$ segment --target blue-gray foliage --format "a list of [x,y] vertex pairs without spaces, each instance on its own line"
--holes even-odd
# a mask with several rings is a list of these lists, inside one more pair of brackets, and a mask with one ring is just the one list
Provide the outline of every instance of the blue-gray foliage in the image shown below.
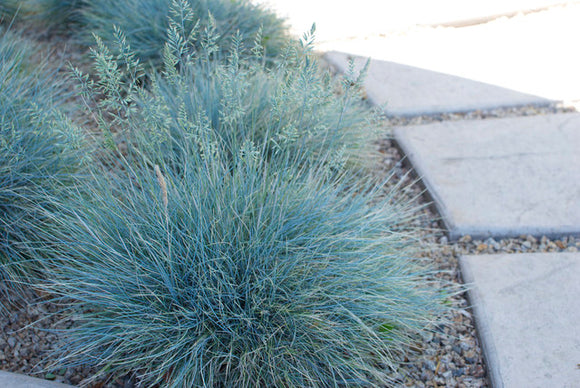
[[272,12],[247,0],[84,0],[83,19],[86,24],[85,42],[91,45],[93,41],[92,34],[100,36],[107,44],[115,40],[115,27],[119,28],[126,34],[128,41],[141,61],[158,66],[162,64],[162,54],[171,18],[179,19],[184,23],[180,25],[189,34],[198,30],[215,27],[218,42],[223,52],[227,52],[232,37],[239,32],[244,42],[252,42],[258,30],[262,29],[262,43],[268,56],[276,56],[287,42],[288,36],[287,29],[283,21]]
[[390,382],[390,376],[414,335],[427,327],[440,309],[440,294],[429,284],[431,275],[415,256],[412,228],[407,225],[414,211],[394,195],[381,196],[381,187],[361,186],[354,182],[329,185],[312,170],[309,177],[300,178],[280,170],[270,171],[271,166],[259,155],[239,151],[232,162],[215,156],[201,161],[197,155],[182,159],[182,171],[178,174],[162,167],[131,169],[131,163],[117,174],[95,173],[88,192],[64,204],[52,216],[57,223],[53,233],[43,238],[51,242],[41,256],[56,257],[46,288],[69,302],[79,325],[68,331],[63,362],[94,364],[113,374],[137,373],[147,386],[156,383],[172,387],[195,386],[320,386],[369,385]]
[[[146,73],[138,50],[118,27],[105,42],[99,38],[93,53],[97,73],[90,77],[74,70],[91,117],[104,135],[97,154],[104,163],[93,163],[87,175],[38,173],[25,180],[44,190],[34,208],[33,221],[19,225],[41,224],[34,229],[34,239],[23,239],[20,245],[44,268],[34,286],[53,294],[75,317],[76,324],[65,333],[61,359],[64,364],[87,364],[99,367],[101,373],[136,373],[145,386],[330,386],[387,384],[410,343],[442,310],[442,297],[436,277],[423,260],[417,258],[417,231],[412,224],[417,210],[396,185],[390,190],[349,170],[369,137],[372,115],[358,100],[360,80],[350,74],[339,87],[326,75],[321,74],[312,51],[312,35],[307,33],[301,45],[287,44],[280,57],[267,66],[259,27],[251,39],[238,33],[220,42],[217,19],[196,27],[185,3],[173,2],[174,9],[184,13],[164,20],[158,73]],[[44,159],[59,167],[65,149],[79,141],[42,142],[35,138],[33,149],[50,150]],[[42,122],[56,122],[59,115],[42,115]],[[61,176],[73,181],[57,185]]]
[[[115,45],[111,50],[99,37],[93,54],[97,76],[90,79],[77,71],[77,77],[83,85],[87,100],[96,95],[101,98],[88,106],[100,106],[93,112],[109,146],[130,148],[139,143],[141,156],[148,157],[151,164],[180,165],[180,158],[191,153],[210,154],[218,150],[231,155],[245,145],[250,144],[261,152],[265,158],[280,164],[325,166],[340,173],[347,165],[359,167],[372,155],[371,146],[378,133],[377,117],[360,99],[361,78],[349,73],[340,84],[322,70],[312,49],[312,33],[306,34],[299,44],[288,45],[273,68],[266,64],[259,34],[251,47],[243,49],[240,37],[235,34],[226,60],[216,61],[212,58],[220,49],[211,30],[187,38],[178,27],[171,27],[163,51],[163,66],[160,71],[144,77],[145,71],[122,32],[116,29]],[[190,49],[196,45],[200,46],[193,56]],[[147,88],[138,87],[146,78]]]
[[[356,96],[349,86],[357,80],[348,79],[341,97],[334,95],[333,84],[319,73],[307,41],[302,52],[289,48],[275,69],[254,58],[245,63],[234,48],[225,63],[212,61],[211,55],[218,50],[210,34],[201,37],[200,49],[194,57],[170,41],[165,47],[163,72],[147,77],[148,89],[138,87],[144,71],[120,31],[116,31],[120,56],[114,56],[100,40],[94,53],[98,76],[91,78],[76,72],[84,87],[84,99],[99,91],[100,99],[87,104],[104,134],[105,168],[96,164],[92,176],[80,178],[77,191],[47,207],[46,217],[52,219],[52,229],[40,236],[44,244],[29,249],[44,262],[47,277],[38,284],[68,303],[78,325],[67,332],[62,361],[66,364],[86,363],[99,366],[103,373],[137,373],[144,384],[168,386],[327,386],[389,384],[393,371],[416,334],[428,327],[443,305],[434,277],[422,260],[416,258],[416,229],[411,225],[417,211],[396,186],[392,191],[349,172],[346,163],[338,163],[337,150],[348,149],[360,126],[341,125],[345,119],[366,124],[368,111],[348,101]],[[174,31],[174,42],[188,41]],[[260,44],[252,52],[262,59]]]
[[31,61],[34,51],[26,42],[12,33],[2,30],[0,40],[0,262],[11,263],[20,253],[19,248],[21,243],[33,238],[32,230],[40,226],[43,220],[38,217],[39,208],[45,203],[49,201],[48,197],[56,195],[60,192],[72,173],[79,167],[78,150],[80,146],[80,139],[73,125],[54,107],[64,96],[63,89],[56,79],[53,72],[42,66],[36,65]]
[[73,25],[80,26],[81,20],[80,15],[80,11],[82,4],[81,0],[2,0],[0,7],[0,21],[10,22],[14,19],[18,20],[22,20],[38,29],[47,29],[56,30],[62,32],[71,30]]

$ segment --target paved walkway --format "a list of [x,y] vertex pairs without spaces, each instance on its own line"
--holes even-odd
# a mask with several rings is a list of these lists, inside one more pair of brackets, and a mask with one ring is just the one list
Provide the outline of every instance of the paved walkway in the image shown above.
[[[452,75],[387,61],[372,59],[369,67],[365,84],[367,97],[372,104],[383,106],[385,113],[391,116],[411,116],[463,112],[478,110],[489,110],[498,108],[530,105],[543,106],[554,104],[553,100],[516,91],[497,86]],[[324,54],[324,59],[332,66],[340,72],[347,71],[350,61],[354,61],[356,71],[360,70],[369,58],[334,51]]]
[[532,254],[488,255],[466,256],[460,259],[464,280],[475,285],[470,294],[474,309],[477,325],[488,367],[488,374],[494,387],[535,388],[576,388],[580,386],[580,287],[579,283],[580,267],[580,253],[536,253]]
[[[477,10],[469,2],[398,2],[362,0],[351,10],[338,1],[322,4],[322,12],[311,2],[270,0],[292,16],[292,9],[301,9],[302,19],[326,14],[318,28],[329,64],[343,72],[350,57],[360,66],[366,56],[374,57],[365,86],[370,102],[383,106],[388,115],[406,116],[548,104],[558,101],[574,104],[580,102],[580,62],[574,37],[580,36],[580,3],[573,1],[490,1]],[[580,235],[580,113],[482,120],[448,121],[432,124],[395,128],[395,138],[425,183],[447,225],[452,241],[466,234],[479,238],[527,235],[546,236]],[[469,294],[473,307],[491,382],[494,387],[580,387],[580,253],[538,253],[526,254],[464,256],[460,261],[463,277],[471,286]],[[324,32],[330,19],[336,20],[342,28]],[[379,20],[390,22],[392,29],[386,29]],[[454,8],[443,8],[442,3],[456,3]],[[362,36],[348,30],[351,23]],[[379,11],[391,7],[394,14]]]
[[465,234],[477,239],[515,237],[522,235],[546,236],[555,238],[565,235],[580,235],[580,114],[568,113],[510,118],[445,122],[411,127],[395,128],[395,138],[415,168],[434,199],[448,229],[451,240],[456,240]]
[[317,34],[322,44],[338,44],[342,41],[368,38],[373,35],[399,34],[403,31],[416,26],[459,26],[472,25],[491,20],[504,16],[512,16],[518,13],[528,13],[562,4],[575,3],[569,0],[490,0],[477,2],[461,0],[440,0],[436,1],[424,0],[359,0],[355,2],[348,0],[292,0],[252,0],[256,3],[263,4],[277,11],[279,15],[288,18],[293,32],[299,36],[310,28],[313,23],[317,23]]

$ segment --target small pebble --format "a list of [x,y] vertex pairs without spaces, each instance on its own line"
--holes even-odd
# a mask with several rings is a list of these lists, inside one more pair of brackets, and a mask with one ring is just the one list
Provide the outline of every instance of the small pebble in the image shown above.
[[463,375],[464,373],[464,369],[462,368],[457,369],[453,370],[453,377],[459,377]]
[[17,342],[15,338],[13,337],[9,337],[6,342],[7,342],[10,347],[10,348],[14,348],[15,347]]
[[431,371],[435,371],[436,370],[436,366],[434,362],[428,359],[423,361],[423,366],[427,369]]

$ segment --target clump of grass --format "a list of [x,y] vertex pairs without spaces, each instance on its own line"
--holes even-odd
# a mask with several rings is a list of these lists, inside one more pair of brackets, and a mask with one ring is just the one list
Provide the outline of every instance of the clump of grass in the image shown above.
[[27,16],[28,19],[36,25],[63,32],[80,31],[83,26],[82,18],[80,12],[83,7],[83,0],[27,0],[28,8],[31,10]]
[[[191,19],[173,19],[163,51],[163,66],[160,72],[144,76],[145,71],[121,30],[116,30],[115,46],[110,49],[99,37],[92,53],[95,59],[96,77],[90,79],[76,70],[77,76],[84,88],[86,98],[97,95],[104,97],[87,105],[101,107],[92,112],[110,147],[125,147],[138,143],[141,148],[140,155],[149,157],[150,165],[161,164],[179,166],[181,157],[192,153],[211,154],[218,142],[226,153],[232,154],[249,141],[269,160],[288,165],[326,165],[328,169],[340,172],[348,165],[359,168],[371,158],[373,141],[378,137],[380,120],[360,98],[361,77],[351,72],[339,83],[320,67],[312,48],[314,30],[304,36],[300,43],[288,45],[274,68],[267,66],[259,33],[251,47],[244,48],[240,36],[234,35],[227,59],[215,62],[214,55],[220,51],[213,28],[195,35],[187,36],[180,25],[191,23]],[[204,144],[211,149],[199,148],[202,137],[209,137],[212,141]],[[147,88],[137,87],[147,81]],[[191,54],[195,45],[201,48]]]
[[51,229],[39,229],[37,243],[26,244],[27,251],[42,263],[46,275],[35,283],[66,305],[79,324],[67,331],[61,360],[65,365],[88,364],[100,366],[102,373],[136,373],[146,386],[314,386],[377,385],[392,382],[390,376],[417,333],[427,328],[444,306],[432,272],[416,254],[416,230],[411,226],[416,210],[398,195],[399,187],[386,194],[382,186],[348,172],[348,160],[353,161],[368,124],[368,112],[357,100],[358,79],[346,78],[343,93],[337,96],[330,77],[321,76],[311,50],[311,35],[305,35],[301,49],[289,44],[275,67],[267,66],[259,33],[247,52],[254,58],[244,59],[241,36],[233,35],[226,63],[214,60],[222,53],[212,24],[192,36],[186,25],[194,20],[189,16],[170,18],[160,73],[148,74],[119,28],[113,31],[118,47],[113,52],[99,39],[94,54],[98,76],[90,78],[76,71],[87,99],[97,94],[99,98],[87,104],[101,130],[115,166],[94,164],[92,174],[78,179],[66,196],[49,196],[37,218],[50,220]]
[[[33,238],[33,230],[41,226],[42,220],[38,218],[38,209],[48,202],[48,197],[57,195],[79,165],[79,156],[80,138],[73,126],[55,107],[63,97],[61,86],[49,69],[31,62],[34,51],[26,41],[7,31],[0,31],[0,95],[0,263],[5,264],[17,262],[20,255],[20,245]],[[12,268],[18,269],[18,265],[7,265],[3,272],[8,271]]]
[[[163,48],[167,37],[166,33],[170,25],[169,18],[181,18],[188,23],[181,25],[188,33],[211,26],[217,30],[216,39],[225,54],[229,48],[229,42],[236,33],[240,34],[244,42],[251,42],[258,31],[262,29],[262,43],[268,56],[276,56],[287,42],[287,29],[283,21],[272,12],[247,0],[103,0],[97,1],[85,0],[86,7],[82,14],[87,25],[86,44],[92,44],[92,33],[98,35],[107,43],[113,42],[116,36],[115,27],[119,28],[125,32],[129,42],[142,62],[161,66]],[[178,14],[184,10],[187,14]]]
[[18,5],[18,1],[16,0],[3,0],[0,4],[0,22],[9,22],[13,19],[17,12],[19,7]]
[[78,28],[81,23],[81,20],[79,11],[82,6],[81,0],[3,0],[0,6],[0,20],[10,21],[15,18],[32,25],[37,29],[48,30],[63,32]]
[[63,204],[51,216],[58,226],[45,239],[52,242],[39,251],[42,257],[57,257],[45,287],[69,303],[79,325],[69,330],[63,360],[64,364],[90,363],[101,367],[103,373],[137,373],[144,384],[173,387],[192,386],[319,386],[370,385],[390,382],[390,375],[417,332],[425,329],[441,308],[440,292],[430,284],[432,276],[421,261],[414,258],[412,231],[408,225],[414,210],[391,195],[382,196],[379,186],[366,186],[346,180],[333,186],[323,183],[315,169],[297,179],[287,170],[272,170],[259,151],[238,150],[232,161],[218,156],[201,160],[197,154],[183,159],[181,173],[162,167],[132,169],[129,163],[115,176],[96,171],[87,192]]

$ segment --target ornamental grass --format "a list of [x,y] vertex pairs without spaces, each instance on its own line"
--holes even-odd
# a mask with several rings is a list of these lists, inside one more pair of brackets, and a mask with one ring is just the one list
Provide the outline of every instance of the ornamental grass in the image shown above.
[[0,40],[0,263],[9,264],[1,269],[4,276],[8,270],[26,271],[18,265],[26,266],[21,259],[21,245],[34,238],[34,230],[42,227],[44,220],[39,214],[42,207],[51,201],[50,197],[61,195],[71,178],[71,174],[76,173],[82,164],[79,151],[82,141],[77,130],[71,123],[57,108],[62,101],[64,91],[54,72],[46,66],[38,65],[31,60],[34,55],[33,47],[26,41],[11,32],[2,30]]
[[30,280],[73,316],[75,324],[61,335],[57,367],[85,364],[99,368],[95,377],[134,374],[144,386],[182,387],[329,386],[372,386],[397,384],[392,378],[408,349],[446,310],[444,287],[419,253],[420,232],[415,223],[419,210],[401,185],[376,180],[364,168],[365,153],[374,138],[375,116],[360,100],[361,77],[351,72],[339,84],[321,70],[312,49],[313,31],[281,50],[280,56],[270,60],[262,28],[251,37],[233,32],[227,40],[219,32],[218,14],[199,25],[190,4],[174,0],[163,28],[157,71],[151,71],[126,27],[112,29],[112,38],[96,39],[94,75],[74,70],[87,111],[102,135],[85,174],[67,174],[67,185],[42,184],[34,187],[62,187],[66,195],[44,194],[32,213],[33,221],[19,225],[35,225],[33,238],[22,239],[20,246],[44,272]]
[[233,161],[215,156],[203,159],[196,155],[181,159],[182,168],[178,173],[163,166],[131,168],[129,163],[120,173],[98,172],[77,196],[62,204],[53,204],[49,217],[55,221],[55,229],[42,240],[51,242],[35,252],[46,262],[46,256],[55,258],[43,287],[69,308],[77,324],[65,333],[60,365],[95,364],[101,372],[118,376],[134,372],[143,384],[172,387],[197,386],[353,386],[386,384],[408,347],[442,310],[443,294],[435,287],[434,275],[416,255],[413,227],[408,226],[416,210],[396,199],[396,190],[386,196],[378,186],[343,179],[328,185],[322,172],[311,169],[307,175],[276,168],[264,161],[259,151],[238,150]]
[[106,43],[114,42],[116,38],[116,27],[125,32],[128,41],[139,59],[144,63],[158,67],[162,65],[162,53],[172,19],[180,19],[183,23],[178,26],[185,30],[187,35],[195,34],[196,30],[203,30],[210,27],[216,30],[216,39],[223,55],[229,51],[229,44],[234,35],[239,34],[243,42],[252,43],[257,32],[261,30],[261,43],[265,48],[267,57],[277,56],[290,38],[284,21],[271,11],[248,0],[84,0],[85,6],[82,11],[83,19],[86,24],[85,42],[90,46],[93,42],[93,34],[97,35]]

